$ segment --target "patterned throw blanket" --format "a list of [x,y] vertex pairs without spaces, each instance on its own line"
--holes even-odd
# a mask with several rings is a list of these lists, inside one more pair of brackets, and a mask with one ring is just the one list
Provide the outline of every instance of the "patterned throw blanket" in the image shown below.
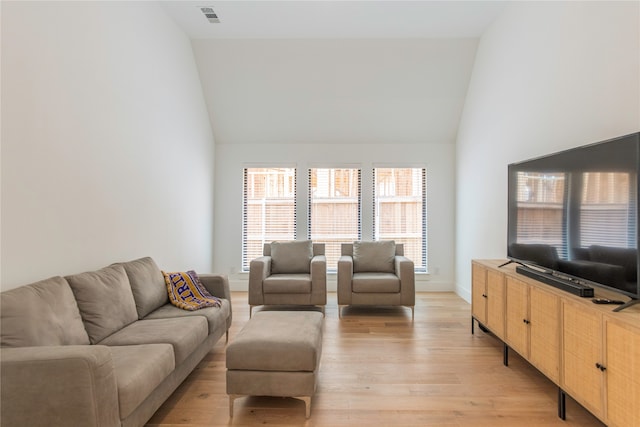
[[169,298],[172,304],[182,309],[191,311],[206,307],[220,307],[222,303],[220,299],[211,295],[200,281],[195,271],[191,270],[192,271],[182,272],[163,273],[167,287]]

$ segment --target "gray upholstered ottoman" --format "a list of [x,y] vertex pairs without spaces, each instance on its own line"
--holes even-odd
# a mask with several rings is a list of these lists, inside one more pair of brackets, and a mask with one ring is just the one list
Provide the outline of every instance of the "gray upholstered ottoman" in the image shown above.
[[305,401],[306,417],[310,417],[311,396],[315,393],[322,343],[323,314],[319,312],[307,311],[263,311],[255,314],[238,334],[234,341],[227,346],[226,355],[227,377],[227,392],[229,399],[230,417],[233,417],[233,405],[236,398],[244,396],[268,396],[291,397]]

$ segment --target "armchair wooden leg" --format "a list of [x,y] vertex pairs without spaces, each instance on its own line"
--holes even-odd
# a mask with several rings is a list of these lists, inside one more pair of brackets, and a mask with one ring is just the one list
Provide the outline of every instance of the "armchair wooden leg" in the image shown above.
[[342,318],[342,309],[346,306],[344,305],[338,305],[338,310],[339,318]]
[[250,311],[249,316],[250,314],[250,320],[252,316],[252,311],[254,307],[253,305],[250,305]]
[[409,306],[411,310],[412,314],[412,323],[414,320],[414,310],[415,306]]

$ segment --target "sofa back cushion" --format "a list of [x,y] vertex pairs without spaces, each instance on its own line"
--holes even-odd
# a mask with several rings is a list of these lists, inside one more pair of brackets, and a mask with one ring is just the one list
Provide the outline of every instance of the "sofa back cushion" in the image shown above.
[[0,345],[4,347],[44,346],[69,345],[82,345],[89,344],[89,338],[83,324],[76,301],[67,281],[61,277],[53,277],[48,279],[0,293],[0,322],[1,326]]
[[121,265],[127,274],[135,302],[138,318],[142,319],[150,313],[160,307],[169,302],[167,289],[163,275],[161,271],[153,259],[148,257],[113,265]]
[[271,274],[285,274],[310,273],[310,263],[313,256],[313,244],[309,239],[304,241],[275,241],[271,243],[270,254],[271,252]]
[[92,344],[96,344],[125,326],[132,323],[138,319],[135,302],[126,272],[121,265],[113,265],[96,271],[87,272],[66,277],[75,296],[87,333]]
[[367,242],[359,241],[353,243],[353,269],[354,273],[363,272],[376,272],[395,273],[395,266],[394,264],[396,252],[396,246],[394,241],[379,241]]

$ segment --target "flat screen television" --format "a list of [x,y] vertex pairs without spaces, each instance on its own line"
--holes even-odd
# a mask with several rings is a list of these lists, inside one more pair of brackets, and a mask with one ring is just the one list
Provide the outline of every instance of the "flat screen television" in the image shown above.
[[640,132],[508,165],[508,237],[507,256],[510,261],[522,264],[516,269],[523,274],[536,275],[544,282],[591,289],[591,293],[576,293],[582,296],[592,296],[594,287],[608,288],[632,299],[617,307],[615,311],[637,304],[640,297],[640,228],[638,224],[640,155]]

